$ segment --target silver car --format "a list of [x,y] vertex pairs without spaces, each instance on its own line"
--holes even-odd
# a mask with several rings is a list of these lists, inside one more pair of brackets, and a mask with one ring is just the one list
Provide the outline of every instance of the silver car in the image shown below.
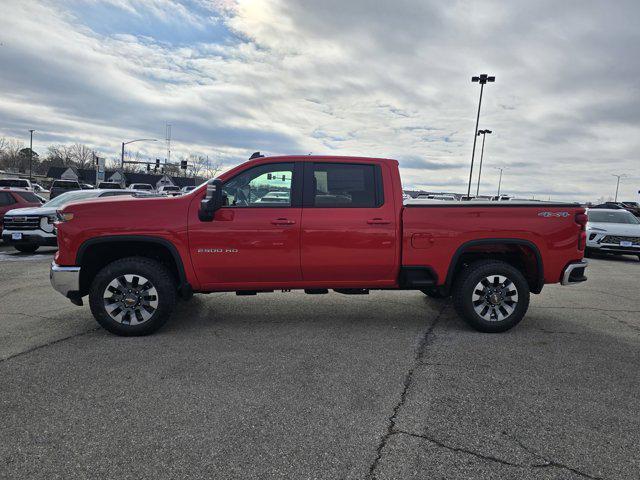
[[599,252],[606,253],[637,255],[640,260],[640,220],[627,210],[619,209],[587,209],[588,218],[587,229],[587,253]]

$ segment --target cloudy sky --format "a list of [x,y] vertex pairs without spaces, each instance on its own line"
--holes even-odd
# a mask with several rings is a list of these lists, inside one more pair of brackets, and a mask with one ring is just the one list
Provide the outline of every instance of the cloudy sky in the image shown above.
[[[469,77],[486,72],[498,78],[485,88],[480,127],[493,130],[486,143],[481,193],[494,193],[497,187],[498,167],[505,167],[503,191],[523,197],[590,200],[615,193],[615,172],[630,175],[621,182],[621,198],[637,200],[640,187],[640,3],[636,1],[581,1],[271,0],[267,1],[235,0],[0,0],[3,14],[0,23],[0,136],[27,139],[29,127],[37,129],[33,150],[42,151],[51,143],[84,142],[111,159],[117,157],[121,140],[145,137],[164,139],[166,121],[172,124],[173,154],[205,154],[229,166],[243,161],[256,149],[268,154],[329,154],[391,157],[400,160],[405,188],[466,191],[479,89]],[[165,157],[163,143],[136,144],[144,155]]]

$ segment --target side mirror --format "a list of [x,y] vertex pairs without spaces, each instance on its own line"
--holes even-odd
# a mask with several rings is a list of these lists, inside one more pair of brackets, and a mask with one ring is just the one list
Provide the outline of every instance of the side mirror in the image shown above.
[[224,203],[224,197],[222,189],[222,180],[216,179],[207,185],[206,195],[201,201],[198,215],[200,220],[209,222],[213,220],[216,211],[222,207]]

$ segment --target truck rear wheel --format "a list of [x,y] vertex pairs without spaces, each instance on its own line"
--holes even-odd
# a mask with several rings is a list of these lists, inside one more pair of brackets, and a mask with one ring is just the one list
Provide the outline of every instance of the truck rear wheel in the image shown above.
[[501,261],[489,260],[474,263],[461,272],[455,283],[453,290],[453,304],[457,312],[470,326],[479,331],[490,333],[503,332],[512,328],[520,322],[528,309],[530,293],[528,283],[520,271],[509,264]]
[[163,265],[156,261],[142,257],[129,257],[112,262],[100,270],[91,284],[89,295],[90,308],[97,322],[109,332],[123,336],[138,336],[152,333],[162,327],[171,314],[176,302],[176,285],[171,275]]

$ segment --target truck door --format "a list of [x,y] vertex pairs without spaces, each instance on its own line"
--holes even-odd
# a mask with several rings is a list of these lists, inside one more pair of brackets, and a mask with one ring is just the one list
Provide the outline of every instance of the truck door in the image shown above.
[[223,192],[227,197],[228,204],[217,211],[212,222],[200,222],[191,215],[189,230],[190,250],[198,279],[204,286],[234,289],[257,289],[262,284],[284,284],[301,280],[300,255],[301,195],[302,166],[292,162],[263,164],[244,170],[224,183]]
[[350,283],[363,286],[390,285],[396,281],[398,264],[397,251],[397,221],[394,200],[390,187],[391,181],[389,172],[377,163],[351,163],[305,162],[305,174],[301,240],[301,258],[303,281],[332,283],[337,286]]

